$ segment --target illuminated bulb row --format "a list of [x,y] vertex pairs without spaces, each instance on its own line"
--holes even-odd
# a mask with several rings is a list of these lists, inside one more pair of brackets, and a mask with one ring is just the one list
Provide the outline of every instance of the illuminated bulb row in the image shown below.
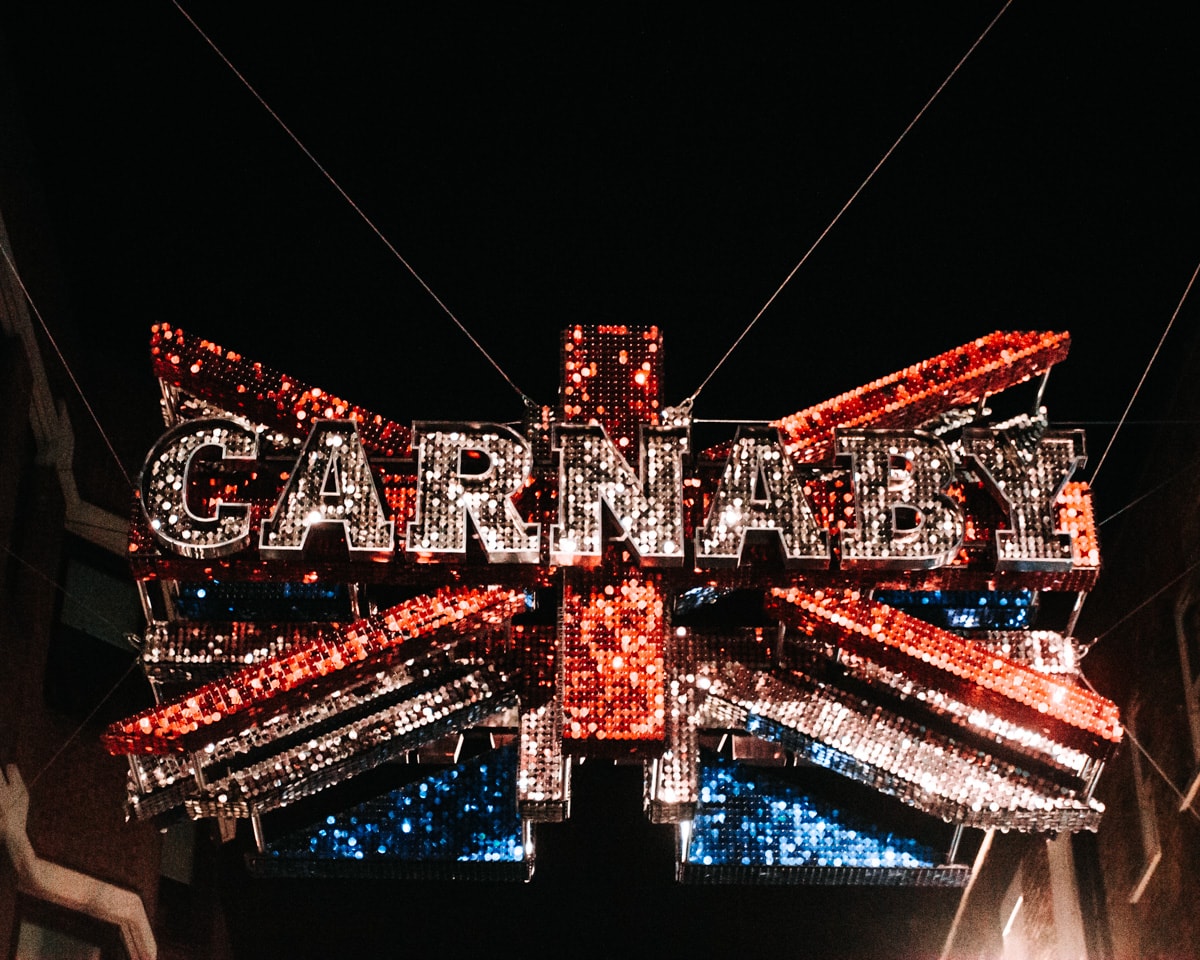
[[632,452],[638,425],[659,423],[662,375],[662,335],[657,327],[641,328],[622,325],[602,325],[594,328],[578,325],[565,331],[562,339],[560,395],[563,420],[569,422],[597,422],[605,427],[617,448],[625,452]]
[[307,729],[350,711],[359,716],[371,710],[378,712],[399,697],[406,698],[412,695],[417,680],[426,680],[421,686],[429,686],[429,678],[444,680],[462,670],[454,665],[454,652],[436,649],[415,660],[390,664],[385,668],[356,679],[346,678],[353,686],[334,691],[322,698],[295,703],[285,712],[280,712],[263,724],[252,724],[227,736],[216,738],[196,754],[209,764],[223,761],[253,750],[267,747],[283,738],[304,736]]
[[338,628],[338,624],[263,624],[241,621],[228,623],[180,621],[171,623],[155,622],[147,629],[142,655],[144,664],[202,664],[233,667],[262,661],[278,656],[289,649],[330,637]]
[[1098,536],[1089,484],[1080,482],[1066,483],[1057,501],[1059,528],[1072,535],[1073,564],[1077,567],[1087,567],[1098,569],[1100,565],[1100,554]]
[[1067,724],[1116,744],[1123,736],[1116,705],[1099,695],[996,655],[993,651],[886,606],[858,599],[857,593],[834,591],[809,595],[797,589],[773,589],[772,594],[778,601],[775,611],[796,628],[832,627],[842,635],[839,644],[871,657],[872,647],[885,647],[911,661],[915,670],[924,665],[963,679],[1010,700],[1016,710],[1033,711],[1047,719]]
[[511,633],[511,646],[515,664],[514,670],[521,678],[523,699],[518,720],[517,773],[517,800],[522,816],[530,821],[561,821],[566,817],[569,794],[568,771],[562,748],[562,704],[560,687],[556,682],[557,657],[555,651],[557,640],[554,628],[513,625]]
[[522,710],[520,717],[518,752],[517,797],[523,816],[537,820],[559,820],[565,818],[565,804],[569,798],[566,766],[562,749],[562,714],[561,701],[556,697],[545,704]]
[[[226,418],[237,415],[232,411],[183,392],[173,384],[167,384],[172,396],[172,403],[176,416],[172,417],[168,408],[163,406],[164,421],[168,427],[174,426],[178,421],[207,418]],[[299,444],[299,438],[295,438],[295,442]]]
[[227,350],[209,341],[197,339],[168,324],[157,324],[152,327],[151,352],[155,375],[204,399],[222,410],[247,416],[255,422],[282,429],[292,436],[305,437],[312,421],[322,419],[347,419],[356,421],[364,445],[370,453],[388,457],[401,457],[409,454],[411,436],[409,428],[258,363],[248,361],[235,351]]
[[[260,724],[252,723],[189,754],[189,761],[178,755],[134,756],[140,775],[133,787],[137,799],[130,804],[143,816],[173,808],[195,793],[185,781],[176,786],[182,776],[193,777],[198,769],[203,782],[214,765],[234,771],[245,763],[242,754],[271,752],[274,744],[284,740],[307,743],[307,754],[320,755],[322,767],[326,758],[335,757],[338,751],[361,752],[394,735],[393,726],[372,721],[382,716],[391,717],[409,701],[417,703],[412,709],[421,714],[429,704],[423,691],[440,679],[443,688],[453,686],[465,669],[455,663],[453,653],[436,649],[414,663],[394,665],[383,671],[360,678],[353,689],[335,691],[320,699],[300,703]],[[309,730],[325,731],[335,718],[346,715],[369,718],[362,722],[345,724],[338,732],[310,736]],[[436,709],[449,698],[435,691],[431,696]]]
[[137,772],[131,771],[127,781],[127,802],[130,810],[137,819],[148,819],[181,807],[188,796],[195,792],[195,767],[185,756],[155,756],[133,755],[132,760]]
[[896,691],[904,699],[916,699],[927,710],[987,740],[1016,750],[1032,758],[1057,767],[1078,777],[1084,776],[1093,760],[1088,754],[1065,745],[1035,729],[1012,721],[980,707],[974,707],[938,689],[925,687],[908,676],[856,655],[843,655],[840,662],[848,673],[873,685]]
[[664,748],[661,756],[646,763],[646,771],[650,819],[655,823],[672,822],[692,818],[698,797],[700,749],[699,744],[700,712],[697,704],[698,694],[693,682],[688,681],[684,672],[691,659],[682,648],[687,641],[682,637],[671,637],[668,648],[668,672]]
[[792,683],[733,664],[720,669],[711,666],[697,676],[697,684],[709,692],[709,714],[722,722],[740,726],[757,735],[782,742],[811,761],[902,800],[930,814],[974,826],[1012,828],[1023,830],[1094,829],[1104,808],[1003,761],[936,734],[925,727],[863,703],[860,699],[793,673]]
[[263,812],[285,806],[371,769],[397,755],[454,730],[466,729],[490,714],[515,704],[515,695],[507,678],[482,669],[415,695],[339,727],[316,738],[264,757],[259,752],[245,765],[232,765],[228,773],[207,780],[198,797],[187,799],[185,808],[191,817],[225,816],[248,817],[253,811]]
[[462,588],[406,601],[372,621],[363,621],[347,629],[338,642],[316,641],[265,662],[249,666],[226,679],[210,683],[177,700],[156,707],[110,726],[103,737],[110,753],[183,751],[184,738],[320,677],[384,653],[408,639],[490,612],[494,618],[508,618],[526,607],[523,592]]
[[937,866],[936,853],[914,840],[894,835],[864,821],[847,816],[805,794],[787,782],[778,782],[762,769],[753,770],[727,762],[705,762],[701,771],[702,789],[685,859],[703,865],[852,867],[912,870]]
[[908,590],[876,590],[871,593],[874,600],[913,615],[925,621],[954,631],[987,629],[1018,631],[1029,626],[1037,609],[1034,590],[1026,590],[998,592],[994,591]]
[[995,648],[1002,656],[1024,664],[1040,673],[1052,675],[1065,675],[1073,678],[1078,675],[1078,656],[1075,640],[1054,631],[1038,630],[1013,630],[1009,631],[989,631],[975,641],[990,648]]

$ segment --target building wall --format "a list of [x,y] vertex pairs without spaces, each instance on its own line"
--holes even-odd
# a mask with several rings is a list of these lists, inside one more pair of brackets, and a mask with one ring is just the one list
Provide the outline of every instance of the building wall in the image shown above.
[[[1145,606],[1102,639],[1084,664],[1096,684],[1116,689],[1131,732],[1149,756],[1140,755],[1130,738],[1106,774],[1098,794],[1110,807],[1098,835],[1097,852],[1104,883],[1114,957],[1194,957],[1200,937],[1200,815],[1200,804],[1193,798],[1188,809],[1182,811],[1180,791],[1187,792],[1199,769],[1188,710],[1200,711],[1194,691],[1187,691],[1177,635],[1176,612],[1184,599],[1200,595],[1200,571],[1183,572],[1200,558],[1200,489],[1195,480],[1198,446],[1195,422],[1200,413],[1200,384],[1185,374],[1161,424],[1151,431],[1138,452],[1146,464],[1139,490],[1162,489],[1128,510],[1105,582],[1121,600],[1092,621],[1099,632],[1144,601]],[[1193,606],[1191,618],[1183,624],[1192,644],[1191,675],[1200,667],[1200,621]],[[1200,357],[1199,341],[1193,334],[1190,348],[1189,370]],[[1136,435],[1129,444],[1137,451]]]
[[[17,764],[30,791],[28,831],[33,848],[41,857],[138,892],[153,918],[158,890],[160,836],[152,826],[124,822],[124,768],[99,747],[98,724],[109,718],[103,709],[88,719],[93,703],[53,707],[47,703],[47,668],[55,642],[62,599],[60,586],[70,540],[64,532],[64,503],[56,470],[39,463],[30,424],[27,367],[16,340],[3,338],[0,361],[4,368],[0,429],[4,444],[4,467],[0,484],[0,537],[5,549],[0,559],[0,734],[0,762]],[[15,942],[23,908],[8,863],[0,887],[0,937]],[[132,664],[134,653],[130,649],[124,659]]]
[[[1081,665],[1091,684],[1120,705],[1128,735],[1100,779],[1096,795],[1108,808],[1097,834],[1077,836],[1057,851],[1071,876],[1049,869],[1055,847],[1033,838],[998,836],[976,883],[949,956],[977,956],[1010,960],[1113,960],[1195,957],[1200,947],[1200,796],[1181,810],[1181,802],[1200,771],[1200,685],[1190,681],[1200,674],[1200,568],[1186,572],[1200,560],[1200,445],[1196,442],[1200,408],[1200,381],[1188,374],[1200,360],[1200,337],[1184,325],[1167,348],[1187,355],[1176,385],[1160,384],[1138,400],[1094,486],[1105,561],[1099,584],[1087,600],[1075,634],[1084,643],[1096,640]],[[1108,437],[1102,429],[1092,429],[1092,470]],[[1064,877],[1077,911],[1066,910]],[[1180,624],[1184,629],[1183,655],[1191,664],[1181,664]],[[1024,899],[1014,919],[1012,911],[1018,895]],[[1081,939],[1070,931],[1073,924],[1081,924]],[[1141,755],[1132,738],[1146,749]]]
[[[41,359],[51,355],[5,258],[0,269],[0,765],[16,764],[30,792],[28,835],[35,853],[45,859],[137,892],[153,919],[159,887],[160,836],[153,826],[124,822],[125,770],[99,747],[98,733],[112,706],[124,707],[121,688],[114,683],[135,660],[132,648],[122,651],[99,639],[85,637],[74,653],[76,675],[87,681],[69,689],[57,685],[51,664],[61,663],[63,633],[59,620],[63,599],[63,579],[68,557],[87,555],[131,582],[124,558],[89,546],[65,531],[68,487],[74,504],[82,503],[73,481],[72,430],[63,399],[49,385],[61,379],[49,374]],[[6,854],[0,852],[0,940],[5,957],[15,951],[23,918],[58,927],[78,925],[72,918],[45,908],[17,891],[17,879]],[[25,236],[37,233],[26,181],[4,178],[0,184],[0,211],[14,195],[23,200],[12,205]],[[6,220],[0,216],[0,245],[19,264],[21,252],[11,249]],[[71,696],[71,692],[92,691],[97,684],[103,690],[94,700]],[[107,691],[116,687],[117,696],[93,713]],[[20,137],[10,138],[11,126],[0,122],[7,143],[19,143]],[[11,116],[0,108],[0,120]]]

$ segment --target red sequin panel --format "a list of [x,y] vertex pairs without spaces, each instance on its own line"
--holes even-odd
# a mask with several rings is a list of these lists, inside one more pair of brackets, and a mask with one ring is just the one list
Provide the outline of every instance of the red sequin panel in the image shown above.
[[835,428],[851,429],[869,426],[878,429],[900,429],[913,427],[945,411],[977,403],[985,397],[1032,378],[1067,356],[1070,336],[1064,332],[994,332],[978,339],[777,421],[789,452],[808,463],[826,460]]
[[248,667],[224,679],[209,683],[174,701],[168,702],[111,725],[102,738],[109,753],[166,753],[198,748],[214,736],[218,723],[226,730],[233,717],[246,724],[288,710],[285,695],[342,671],[370,667],[406,641],[484,615],[493,620],[509,618],[526,607],[523,591],[460,588],[406,601],[373,618],[350,625],[334,640],[319,639]]
[[637,427],[641,424],[657,424],[659,420],[662,378],[662,334],[657,326],[647,328],[610,325],[587,327],[577,325],[564,331],[562,338],[560,396],[561,416],[564,421],[588,423],[594,420],[604,426],[611,440],[630,462],[637,465],[636,448]]
[[664,601],[657,583],[652,579],[629,577],[607,585],[588,578],[565,583],[560,611],[560,653],[564,675],[564,738],[567,746],[602,741],[653,741],[661,744],[664,734]]
[[1000,702],[1011,715],[1076,731],[1111,745],[1119,742],[1123,733],[1115,703],[1073,683],[1070,679],[1050,676],[1001,656],[994,651],[880,603],[860,599],[856,591],[832,591],[809,594],[796,589],[772,589],[773,609],[787,624],[814,636],[824,635],[839,646],[918,677],[932,687],[939,681],[954,686],[965,683],[976,689],[981,699]]
[[235,351],[226,349],[212,342],[187,335],[182,330],[163,323],[152,326],[151,351],[154,374],[167,384],[227,412],[240,414],[255,422],[276,428],[291,436],[306,437],[313,419],[349,419],[357,422],[360,440],[369,454],[386,457],[411,457],[411,431],[408,427],[256,362],[248,361]]
[[[911,429],[951,409],[969,406],[1048,370],[1054,364],[1066,358],[1070,346],[1067,332],[1002,332],[998,331],[776,421],[788,450],[801,462],[814,463],[828,461],[835,429]],[[724,445],[704,451],[703,457],[721,460],[727,453]]]
[[1090,488],[1086,482],[1070,482],[1065,484],[1057,500],[1059,521],[1058,528],[1074,534],[1072,543],[1073,565],[1079,568],[1099,569],[1100,559],[1098,532],[1096,525]]

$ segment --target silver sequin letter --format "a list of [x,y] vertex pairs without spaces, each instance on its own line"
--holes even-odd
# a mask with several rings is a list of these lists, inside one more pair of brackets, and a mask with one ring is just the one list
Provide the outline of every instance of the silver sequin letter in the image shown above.
[[195,458],[203,450],[215,448],[223,459],[254,459],[258,452],[258,434],[235,420],[208,418],[182,422],[162,436],[148,455],[141,477],[141,503],[155,538],[169,550],[186,557],[201,559],[223,557],[239,551],[250,543],[251,517],[249,504],[227,503],[218,498],[213,501],[214,511],[208,517],[194,512],[188,496],[189,479]]
[[526,441],[511,429],[498,424],[417,424],[413,425],[418,459],[418,493],[416,519],[408,524],[406,552],[419,554],[457,556],[466,552],[469,516],[490,562],[537,563],[540,558],[540,524],[525,524],[512,499],[522,490],[532,471],[532,452]]
[[392,550],[394,522],[388,519],[354,422],[349,420],[322,420],[314,423],[270,519],[263,522],[260,537],[260,551],[267,558],[283,558],[303,550],[310,529],[320,524],[341,524],[350,558],[387,554]]

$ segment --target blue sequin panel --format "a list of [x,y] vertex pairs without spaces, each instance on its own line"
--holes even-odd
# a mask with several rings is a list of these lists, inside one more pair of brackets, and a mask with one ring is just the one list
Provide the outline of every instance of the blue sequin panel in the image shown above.
[[877,590],[872,594],[875,600],[919,618],[936,626],[952,630],[1010,630],[1031,628],[1036,615],[1037,606],[1033,590],[1000,591],[925,591]]
[[525,856],[516,801],[516,747],[505,747],[449,768],[326,818],[323,823],[289,834],[268,846],[269,856],[287,859],[421,861],[521,862]]
[[748,768],[726,760],[713,760],[701,764],[701,793],[686,858],[689,863],[714,865],[891,868],[928,868],[938,865],[934,851],[912,839],[895,835],[806,795],[801,789],[760,768]]
[[206,582],[180,582],[176,603],[181,617],[191,620],[231,620],[255,622],[314,621],[349,621],[353,619],[347,588],[343,584],[274,582],[231,582],[214,580]]

